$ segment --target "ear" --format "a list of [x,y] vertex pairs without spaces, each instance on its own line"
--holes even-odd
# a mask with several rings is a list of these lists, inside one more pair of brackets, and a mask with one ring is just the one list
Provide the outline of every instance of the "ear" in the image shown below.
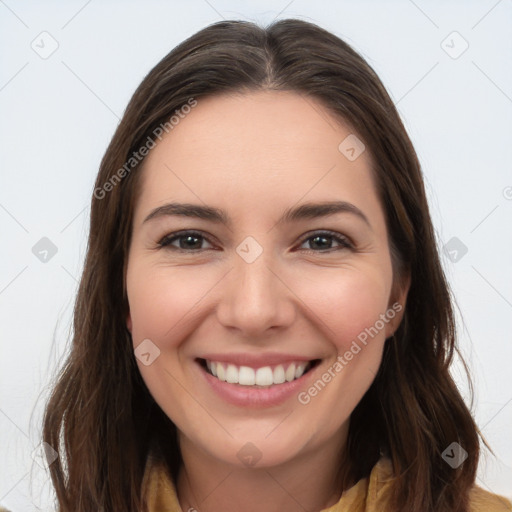
[[398,284],[393,286],[393,291],[390,298],[386,315],[390,320],[386,325],[385,334],[386,332],[386,339],[392,336],[398,329],[404,316],[407,298],[411,282],[410,274],[408,274]]
[[126,325],[129,332],[132,333],[132,321],[130,313],[128,313],[126,321]]

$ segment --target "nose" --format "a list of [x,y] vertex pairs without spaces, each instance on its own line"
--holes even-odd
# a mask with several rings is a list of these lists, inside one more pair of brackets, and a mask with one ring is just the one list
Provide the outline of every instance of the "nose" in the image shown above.
[[270,250],[263,252],[255,261],[249,262],[237,254],[234,259],[234,267],[226,277],[217,309],[217,318],[222,325],[231,330],[238,330],[238,336],[249,338],[261,338],[273,331],[286,328],[293,324],[296,315],[295,296],[282,269],[272,258]]

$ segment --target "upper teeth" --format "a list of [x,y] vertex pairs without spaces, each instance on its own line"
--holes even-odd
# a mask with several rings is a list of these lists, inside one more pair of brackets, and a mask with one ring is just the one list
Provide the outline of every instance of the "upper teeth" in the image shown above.
[[278,365],[273,368],[267,366],[255,369],[247,366],[237,366],[230,364],[206,360],[207,366],[211,373],[220,380],[230,383],[235,383],[248,386],[254,385],[263,386],[269,386],[273,384],[280,384],[286,381],[290,382],[302,376],[310,362],[295,362],[285,365]]

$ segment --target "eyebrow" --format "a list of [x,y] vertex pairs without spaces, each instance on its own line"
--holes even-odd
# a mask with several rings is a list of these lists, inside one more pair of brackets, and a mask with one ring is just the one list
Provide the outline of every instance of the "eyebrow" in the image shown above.
[[[366,215],[357,207],[351,203],[343,201],[330,201],[332,202],[307,203],[286,210],[276,224],[288,223],[301,220],[325,217],[340,213],[348,213],[356,216],[362,220],[372,229],[372,227]],[[205,205],[198,205],[186,203],[177,203],[173,202],[158,207],[152,210],[142,223],[145,223],[153,219],[165,216],[175,216],[192,217],[206,220],[228,226],[232,226],[232,221],[228,214],[223,210],[213,207]]]

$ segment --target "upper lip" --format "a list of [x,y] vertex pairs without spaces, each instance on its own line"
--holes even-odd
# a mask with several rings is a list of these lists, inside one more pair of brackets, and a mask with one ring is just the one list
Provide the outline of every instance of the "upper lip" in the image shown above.
[[237,366],[245,366],[255,368],[270,366],[300,361],[307,362],[312,361],[318,358],[295,354],[273,353],[262,353],[258,354],[244,353],[217,353],[213,354],[204,354],[199,358],[211,361],[228,363]]

